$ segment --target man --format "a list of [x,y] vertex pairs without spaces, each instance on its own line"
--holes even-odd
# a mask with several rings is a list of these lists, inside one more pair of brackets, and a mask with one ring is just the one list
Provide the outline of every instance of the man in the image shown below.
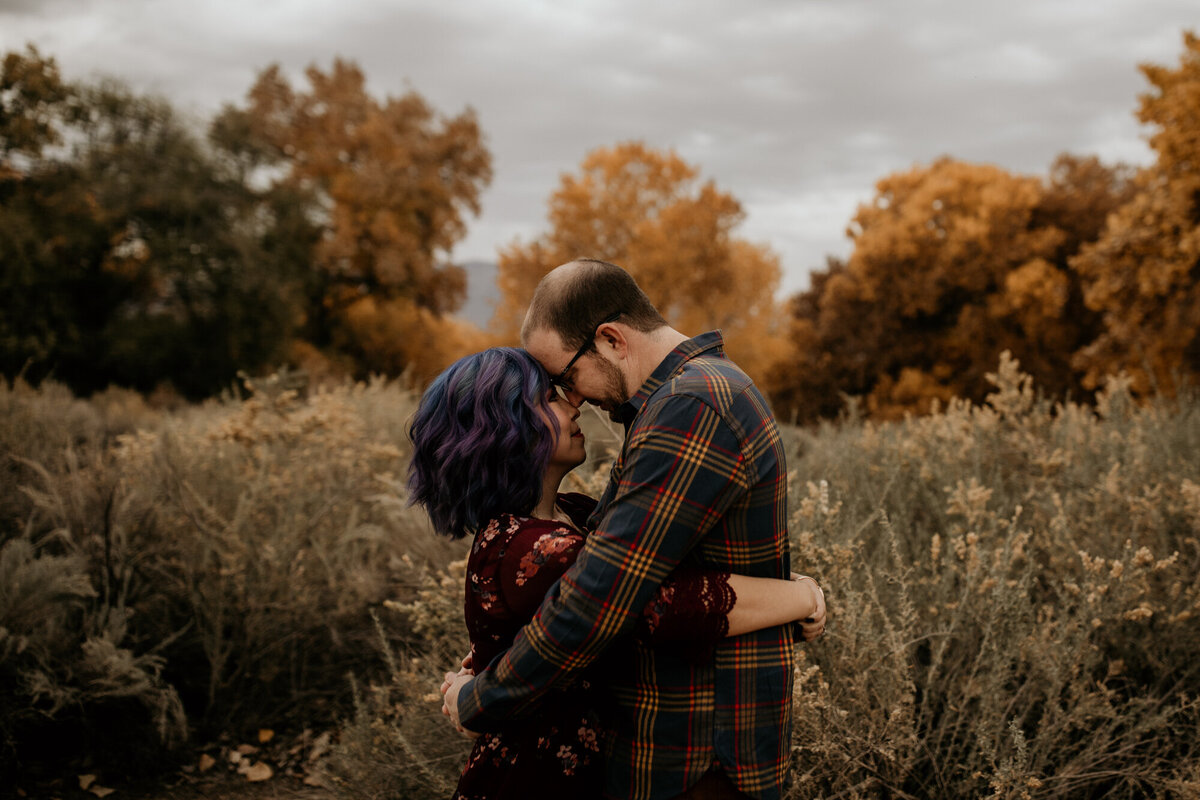
[[[793,639],[790,627],[777,627],[726,639],[717,646],[712,662],[699,665],[630,637],[640,612],[669,573],[682,562],[755,576],[783,578],[790,574],[784,453],[773,415],[748,377],[724,355],[721,334],[713,332],[690,339],[670,327],[627,273],[615,265],[584,258],[556,268],[537,287],[522,330],[523,343],[574,405],[588,399],[626,426],[626,441],[589,526],[594,529],[582,554],[506,653],[474,678],[447,675],[446,710],[466,729],[483,732],[533,712],[550,687],[568,682],[603,655],[602,673],[613,702],[604,711],[616,734],[606,754],[606,796],[660,799],[691,796],[779,798],[784,788],[790,739],[793,674]],[[823,627],[823,609],[809,632]]]

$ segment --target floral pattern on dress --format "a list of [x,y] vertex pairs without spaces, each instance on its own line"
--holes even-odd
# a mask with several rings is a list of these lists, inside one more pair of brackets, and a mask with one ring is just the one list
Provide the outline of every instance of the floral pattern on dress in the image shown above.
[[[564,797],[581,800],[598,797],[603,780],[601,756],[607,732],[596,716],[595,688],[585,674],[558,692],[533,718],[514,722],[499,731],[486,733],[476,739],[454,796],[455,800],[502,800],[506,798]],[[520,628],[533,617],[551,587],[571,567],[586,542],[582,529],[595,502],[581,494],[559,495],[559,505],[579,529],[561,522],[502,514],[477,532],[468,558],[465,597],[465,614],[475,667],[480,670],[509,647]],[[680,574],[667,581],[643,614],[641,634],[673,643],[677,635],[710,647],[723,633],[725,598],[701,575]],[[677,609],[684,615],[675,620]]]
[[559,529],[542,535],[535,541],[530,549],[521,557],[517,571],[515,581],[518,586],[522,586],[535,576],[544,565],[553,564],[562,568],[555,571],[560,576],[574,562],[576,553],[582,540],[581,535],[576,532],[563,529]]
[[[597,796],[602,779],[600,752],[605,733],[596,720],[590,683],[581,680],[559,692],[543,713],[476,738],[454,797],[460,800],[498,800],[502,798],[561,797],[583,800]],[[474,663],[480,668],[508,648],[519,629],[533,616],[549,588],[568,570],[584,545],[585,537],[571,525],[558,521],[501,514],[477,532],[468,560],[465,607]],[[582,495],[563,495],[559,500],[575,524],[582,526],[593,502]]]

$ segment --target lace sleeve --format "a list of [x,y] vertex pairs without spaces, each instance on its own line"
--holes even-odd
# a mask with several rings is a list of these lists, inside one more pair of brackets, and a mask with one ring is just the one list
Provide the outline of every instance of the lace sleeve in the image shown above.
[[640,635],[656,647],[668,645],[681,652],[690,660],[702,660],[710,656],[716,643],[728,633],[728,614],[736,603],[736,595],[729,581],[730,572],[722,572],[679,569],[672,573],[660,587],[643,611],[639,627]]

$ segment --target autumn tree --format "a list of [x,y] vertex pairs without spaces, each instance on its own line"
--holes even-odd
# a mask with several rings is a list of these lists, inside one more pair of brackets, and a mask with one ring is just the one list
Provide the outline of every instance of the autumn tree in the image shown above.
[[831,261],[826,272],[814,274],[811,288],[791,301],[792,378],[780,390],[777,405],[803,419],[834,414],[844,395],[864,397],[867,411],[884,418],[928,410],[932,401],[959,396],[977,398],[986,385],[983,374],[994,367],[1002,350],[1011,350],[1045,390],[1060,395],[1077,391],[1079,377],[1069,368],[1074,351],[1093,337],[1097,319],[1083,307],[1080,281],[1069,268],[1068,258],[1100,229],[1106,214],[1118,205],[1125,193],[1123,173],[1090,160],[1064,156],[1055,163],[1048,180],[1014,175],[996,167],[946,159],[880,180],[874,201],[859,208],[849,230],[855,246],[848,262]]
[[1140,67],[1152,88],[1140,98],[1138,120],[1155,128],[1149,142],[1157,156],[1156,162],[1137,176],[1135,197],[1112,216],[1100,240],[1086,247],[1071,263],[1084,278],[1087,305],[1102,315],[1103,329],[1095,341],[1081,351],[1076,364],[1086,371],[1086,385],[1097,386],[1105,375],[1126,369],[1135,380],[1135,389],[1142,393],[1177,391],[1179,379],[1194,381],[1200,374],[1200,38],[1189,32],[1184,35],[1185,47],[1177,69],[1148,65]]
[[276,184],[316,196],[323,231],[313,257],[319,285],[308,312],[305,334],[308,344],[359,374],[376,371],[395,373],[409,368],[427,378],[453,357],[478,344],[478,337],[445,317],[461,303],[465,293],[465,273],[447,260],[452,247],[465,233],[465,214],[479,212],[479,194],[491,179],[490,156],[473,112],[468,110],[455,117],[440,117],[417,92],[378,100],[367,92],[363,73],[355,64],[336,59],[328,73],[313,66],[306,71],[307,87],[296,90],[276,66],[264,71],[250,90],[244,108],[228,107],[214,123],[214,137],[237,145],[237,154],[247,171],[283,171]]
[[777,257],[766,247],[737,238],[734,232],[745,216],[735,197],[718,189],[712,181],[700,181],[698,170],[672,152],[656,151],[640,143],[626,143],[588,153],[576,174],[564,174],[549,201],[549,231],[530,243],[515,242],[500,252],[497,281],[502,294],[493,326],[510,341],[515,341],[530,297],[538,281],[552,268],[578,257],[598,258],[625,266],[672,325],[690,335],[717,328],[723,330],[729,352],[760,384],[769,387],[771,377],[766,368],[785,347],[777,329],[776,293],[781,273]]
[[59,123],[68,107],[71,96],[70,88],[62,79],[54,59],[44,57],[31,44],[24,53],[12,52],[6,54],[0,64],[0,180],[13,180],[20,177],[21,172],[13,163],[13,159],[23,157],[30,160],[40,157],[44,147],[61,142]]

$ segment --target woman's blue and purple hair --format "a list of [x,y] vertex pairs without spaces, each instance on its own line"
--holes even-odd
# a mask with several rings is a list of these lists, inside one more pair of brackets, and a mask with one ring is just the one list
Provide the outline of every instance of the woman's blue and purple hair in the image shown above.
[[552,416],[547,400],[552,387],[546,373],[529,354],[517,348],[492,348],[458,360],[438,376],[423,395],[409,431],[413,449],[408,478],[410,502],[425,508],[438,532],[457,538],[471,534],[501,513],[528,515],[540,500],[542,478],[556,443],[557,433],[547,421]]

